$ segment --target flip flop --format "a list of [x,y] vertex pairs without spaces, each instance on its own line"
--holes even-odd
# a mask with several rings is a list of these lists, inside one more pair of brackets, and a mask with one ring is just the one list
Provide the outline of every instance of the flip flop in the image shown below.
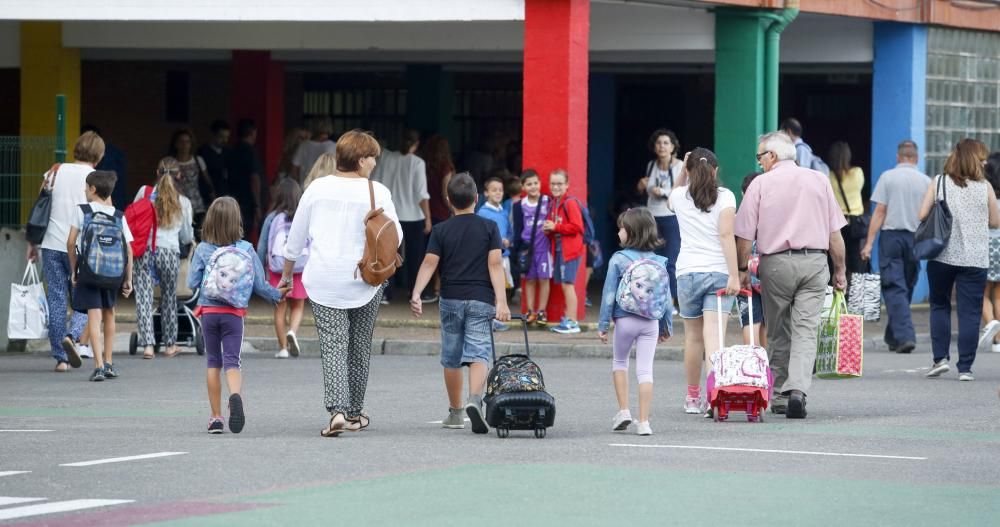
[[58,362],[57,365],[54,370],[56,372],[65,372],[69,371],[69,364],[66,362]]
[[177,355],[180,351],[179,347],[175,347],[174,346],[172,354],[169,350],[163,352],[162,355],[166,358],[171,358]]

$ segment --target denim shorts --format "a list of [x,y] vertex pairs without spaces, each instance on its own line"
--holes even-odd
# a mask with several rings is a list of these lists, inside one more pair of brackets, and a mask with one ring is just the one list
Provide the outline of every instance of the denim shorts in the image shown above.
[[440,363],[446,368],[458,368],[476,362],[490,364],[492,355],[492,322],[496,315],[496,306],[475,300],[460,300],[441,298],[440,302],[441,336],[442,346]]
[[568,261],[557,261],[553,274],[553,282],[557,284],[575,284],[582,257],[578,257]]
[[[760,324],[764,323],[764,316],[762,298],[759,292],[754,291],[752,298],[753,316],[753,324]],[[740,312],[741,327],[745,327],[750,324],[749,317],[749,307],[746,296],[741,295],[737,297],[737,301]]]
[[[701,318],[705,311],[718,311],[717,291],[726,287],[728,276],[722,273],[715,272],[687,273],[677,276],[679,311],[682,318],[689,319]],[[722,311],[727,314],[733,309],[734,296],[722,296]]]

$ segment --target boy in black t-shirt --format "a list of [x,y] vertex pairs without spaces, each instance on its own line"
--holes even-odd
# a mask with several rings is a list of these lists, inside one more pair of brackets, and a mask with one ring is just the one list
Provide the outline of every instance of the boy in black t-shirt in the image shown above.
[[488,433],[484,415],[482,396],[492,356],[491,332],[493,319],[509,322],[510,316],[505,293],[505,280],[501,257],[502,247],[500,234],[496,224],[474,214],[478,195],[475,183],[466,172],[452,177],[447,188],[448,199],[455,212],[453,217],[435,226],[431,233],[425,258],[419,270],[410,303],[414,316],[422,315],[421,295],[440,263],[441,291],[440,307],[442,348],[441,363],[445,370],[445,382],[449,400],[449,415],[442,423],[445,428],[464,429],[461,401],[463,382],[461,367],[468,365],[469,369],[469,398],[464,408],[474,433]]

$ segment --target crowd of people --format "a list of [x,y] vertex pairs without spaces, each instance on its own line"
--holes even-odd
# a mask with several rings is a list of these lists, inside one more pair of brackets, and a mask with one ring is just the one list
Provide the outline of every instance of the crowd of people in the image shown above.
[[[593,263],[584,240],[586,206],[571,194],[571,175],[561,168],[550,172],[545,190],[539,173],[529,167],[516,178],[504,169],[481,179],[457,171],[446,138],[406,132],[396,150],[385,149],[372,135],[355,130],[334,139],[330,119],[316,119],[308,132],[292,130],[264,210],[263,169],[255,150],[256,128],[250,120],[238,123],[236,146],[230,147],[227,123],[212,123],[212,140],[197,150],[190,130],[177,131],[150,184],[140,187],[131,206],[117,211],[111,200],[117,182],[114,171],[95,170],[106,148],[97,132],[84,132],[74,145],[74,162],[55,167],[44,179],[52,192],[52,211],[43,242],[29,247],[28,261],[42,257],[49,312],[49,337],[57,372],[82,366],[81,357],[94,357],[93,382],[117,377],[111,349],[116,295],[136,292],[138,343],[148,360],[160,343],[171,358],[177,349],[176,295],[183,259],[190,258],[185,285],[200,292],[197,303],[206,353],[211,433],[222,433],[221,377],[230,391],[228,428],[237,434],[244,427],[240,350],[251,293],[273,303],[279,359],[300,355],[297,333],[309,301],[319,334],[328,421],[321,434],[329,437],[370,426],[364,410],[372,336],[380,305],[390,301],[391,283],[368,284],[356,273],[366,243],[363,222],[378,209],[394,224],[404,262],[393,278],[397,289],[408,291],[410,309],[419,317],[426,303],[440,302],[442,352],[449,408],[443,427],[465,428],[464,411],[475,433],[484,433],[483,392],[491,355],[491,331],[503,331],[519,294],[526,322],[564,334],[580,333],[575,282]],[[624,211],[617,219],[620,250],[610,258],[600,306],[598,338],[607,343],[614,323],[612,376],[619,407],[611,428],[621,431],[631,427],[627,374],[630,348],[635,347],[639,388],[638,434],[650,435],[655,346],[672,336],[675,311],[684,322],[685,413],[704,414],[708,408],[703,388],[712,352],[725,346],[718,331],[737,303],[745,340],[766,344],[774,377],[772,411],[793,418],[805,418],[823,302],[829,287],[846,290],[850,274],[868,271],[876,237],[888,321],[884,340],[894,352],[909,353],[917,346],[910,305],[919,264],[913,252],[915,230],[939,200],[952,214],[951,234],[944,251],[928,262],[933,362],[928,378],[949,372],[952,293],[958,302],[958,379],[970,382],[976,352],[1000,351],[1000,221],[1000,155],[974,139],[959,141],[940,174],[932,179],[917,170],[918,146],[908,139],[898,144],[896,167],[881,175],[871,197],[875,210],[870,216],[862,196],[865,173],[852,165],[849,145],[834,142],[825,163],[802,139],[802,125],[789,118],[778,131],[760,136],[755,158],[762,169],[744,178],[742,204],[719,178],[719,161],[711,150],[696,147],[680,157],[680,143],[673,131],[657,129],[648,141],[653,156],[638,184],[648,197],[647,205]],[[121,234],[118,282],[78,280],[88,260],[88,236],[98,222]],[[567,309],[558,323],[547,319],[551,287],[561,288]],[[153,329],[154,286],[160,287],[160,342]],[[469,366],[469,397],[462,403],[464,366]],[[141,207],[153,218],[147,229]],[[258,233],[256,248],[245,240]]]

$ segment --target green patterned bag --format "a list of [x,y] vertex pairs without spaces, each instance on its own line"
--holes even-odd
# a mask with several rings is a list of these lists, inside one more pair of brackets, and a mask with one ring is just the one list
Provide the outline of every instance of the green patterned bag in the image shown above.
[[836,290],[829,316],[822,319],[818,333],[816,363],[816,375],[821,378],[853,378],[862,376],[863,356],[863,316],[849,314],[843,292]]

